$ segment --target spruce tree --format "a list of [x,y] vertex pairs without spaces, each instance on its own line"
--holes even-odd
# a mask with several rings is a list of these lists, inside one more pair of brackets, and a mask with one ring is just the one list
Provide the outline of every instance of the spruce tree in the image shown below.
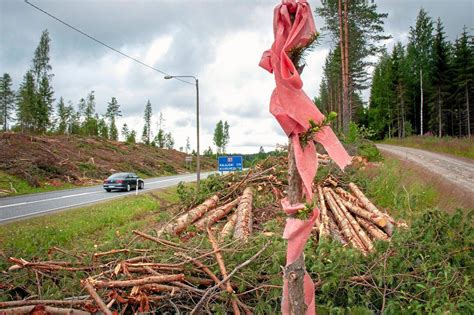
[[0,125],[2,125],[3,132],[8,130],[8,122],[12,117],[12,113],[15,109],[15,92],[11,89],[12,83],[11,77],[8,73],[4,73],[0,80]]
[[28,71],[25,75],[22,83],[21,83],[17,97],[17,108],[16,118],[18,122],[20,128],[22,132],[30,131],[34,131],[34,115],[37,95],[35,91],[35,86],[34,77],[31,71]]
[[129,133],[127,138],[126,141],[128,143],[132,143],[132,144],[136,143],[136,131],[132,129]]
[[108,139],[109,135],[109,131],[108,126],[106,121],[103,117],[98,120],[98,127],[99,137],[103,138]]
[[449,44],[446,42],[444,29],[441,21],[439,17],[436,24],[436,33],[433,40],[432,73],[431,79],[434,92],[431,102],[431,112],[430,126],[431,130],[437,130],[440,138],[443,134],[443,105],[447,96],[449,70]]
[[164,122],[165,120],[163,116],[162,112],[160,112],[158,124],[158,132],[153,141],[159,148],[164,148],[166,144],[166,134],[164,130]]
[[[470,36],[467,32],[466,26],[461,35],[456,41],[454,46],[453,69],[453,74],[454,78],[453,83],[455,87],[454,94],[455,92],[455,100],[458,105],[456,109],[460,117],[463,112],[465,119],[461,118],[458,120],[466,122],[465,134],[469,137],[471,137],[472,129],[471,123],[473,114],[472,112],[473,108],[471,99],[474,86],[474,46],[472,42],[472,35]],[[458,135],[461,136],[463,135],[461,122],[459,123],[458,130]]]

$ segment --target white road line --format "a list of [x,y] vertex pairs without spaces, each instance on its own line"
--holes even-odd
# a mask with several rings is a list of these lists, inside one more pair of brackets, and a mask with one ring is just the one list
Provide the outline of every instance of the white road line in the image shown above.
[[42,202],[50,201],[55,200],[64,199],[72,197],[81,196],[92,194],[95,194],[103,192],[101,191],[94,191],[96,192],[91,192],[76,194],[63,196],[52,198],[45,199],[33,201],[23,202],[18,203],[14,204],[11,204],[0,206],[0,208],[5,208],[15,206],[24,205]]
[[[64,199],[74,197],[88,195],[93,194],[102,193],[102,190],[99,191],[83,193],[82,193],[51,198],[39,200],[24,202],[17,203],[15,204],[11,204],[0,206],[0,208],[4,208],[23,205],[31,204],[49,201]],[[169,179],[155,181],[146,183],[147,185],[166,182],[186,179],[191,177],[195,177],[193,175],[189,175],[189,176],[173,178]],[[37,212],[40,213],[42,212]]]
[[123,197],[130,194],[125,194],[127,195],[121,195],[115,196],[99,199],[79,203],[60,207],[44,210],[32,213],[20,215],[12,217],[10,217],[6,219],[0,219],[0,222],[8,221],[13,220],[20,218],[32,216],[43,213],[50,212],[57,210],[65,209],[86,204],[93,203],[104,200],[113,199],[121,197]]

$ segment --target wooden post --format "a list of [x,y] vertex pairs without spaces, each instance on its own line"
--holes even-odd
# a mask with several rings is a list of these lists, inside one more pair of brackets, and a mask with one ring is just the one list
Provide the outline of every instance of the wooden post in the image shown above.
[[[289,303],[290,309],[290,314],[301,315],[306,313],[307,307],[304,301],[304,281],[305,269],[304,254],[301,254],[297,260],[284,268],[284,277],[288,282]],[[292,144],[291,139],[289,139],[288,150],[289,185],[288,190],[288,197],[290,204],[295,204],[301,202],[302,196],[302,180],[297,169],[293,145]]]

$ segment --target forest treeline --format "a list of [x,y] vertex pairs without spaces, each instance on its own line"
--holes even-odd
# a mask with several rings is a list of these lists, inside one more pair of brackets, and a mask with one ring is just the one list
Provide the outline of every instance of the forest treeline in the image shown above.
[[[116,97],[112,97],[107,105],[106,112],[100,115],[96,111],[95,91],[90,91],[86,97],[80,99],[76,106],[70,100],[66,103],[61,96],[55,106],[54,90],[52,84],[53,75],[49,57],[50,47],[50,35],[46,29],[42,34],[38,45],[35,51],[31,66],[26,73],[17,91],[12,90],[12,80],[9,74],[5,73],[0,79],[0,114],[1,120],[0,125],[3,132],[8,130],[40,134],[65,134],[91,136],[95,136],[117,141],[119,137],[119,132],[116,122],[117,118],[122,116],[119,103]],[[149,99],[145,105],[144,116],[144,124],[141,139],[137,139],[137,131],[124,124],[121,128],[122,137],[126,142],[134,143],[140,140],[145,144],[170,149],[174,148],[174,140],[172,134],[164,130],[164,118],[161,112],[157,124],[158,129],[154,137],[152,131],[152,106]],[[10,127],[10,122],[15,122]]]
[[[328,35],[333,39],[333,46],[325,62],[323,79],[320,88],[320,94],[315,100],[316,104],[321,107],[323,112],[335,111],[339,114],[335,128],[348,134],[351,122],[371,128],[374,138],[380,139],[386,137],[404,137],[416,134],[431,134],[437,136],[471,136],[474,121],[473,114],[472,95],[474,88],[474,43],[472,34],[465,27],[453,42],[447,39],[441,19],[433,20],[424,9],[420,9],[414,25],[409,27],[409,36],[407,45],[397,42],[389,52],[382,43],[391,36],[385,34],[383,26],[387,14],[377,12],[377,5],[369,1],[341,0],[324,0],[322,7],[316,9],[316,13],[325,19],[326,25],[323,29],[323,35]],[[361,97],[362,92],[370,87],[370,98],[366,104]],[[372,66],[374,70],[371,77],[368,72]],[[377,62],[372,61],[374,56],[378,57]]]

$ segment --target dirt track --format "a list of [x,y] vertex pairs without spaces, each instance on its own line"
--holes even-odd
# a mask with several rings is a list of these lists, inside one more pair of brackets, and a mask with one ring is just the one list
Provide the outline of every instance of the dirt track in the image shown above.
[[467,159],[460,159],[437,153],[430,152],[418,149],[403,147],[381,144],[377,144],[377,147],[382,151],[396,156],[403,161],[409,162],[437,176],[439,176],[459,189],[465,191],[474,200],[474,161],[470,161]]

